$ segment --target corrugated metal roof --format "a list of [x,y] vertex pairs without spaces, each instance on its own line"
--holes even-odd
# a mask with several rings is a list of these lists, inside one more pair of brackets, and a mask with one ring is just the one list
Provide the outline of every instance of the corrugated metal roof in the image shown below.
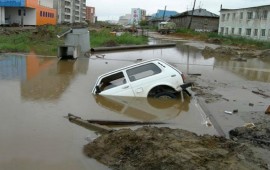
[[[193,16],[197,16],[210,17],[219,17],[219,15],[217,15],[208,11],[205,9],[195,9],[193,13]],[[192,10],[188,11],[187,11],[174,16],[172,16],[172,18],[184,16],[188,16],[192,15]]]
[[[153,18],[162,18],[164,14],[164,17],[168,17],[173,16],[179,13],[175,11],[170,11],[166,10],[167,11],[164,10],[158,10],[157,13],[153,14],[152,17]],[[165,11],[165,15],[164,12]]]
[[25,5],[25,0],[0,0],[0,7],[24,7]]

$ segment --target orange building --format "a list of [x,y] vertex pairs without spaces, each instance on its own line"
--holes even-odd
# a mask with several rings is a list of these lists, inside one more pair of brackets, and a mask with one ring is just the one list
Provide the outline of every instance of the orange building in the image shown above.
[[56,23],[56,19],[57,15],[56,13],[56,9],[53,9],[53,0],[17,0],[9,1],[1,0],[0,5],[0,13],[3,15],[0,15],[0,25],[12,25],[16,24],[21,25],[43,25],[48,24],[55,25]]

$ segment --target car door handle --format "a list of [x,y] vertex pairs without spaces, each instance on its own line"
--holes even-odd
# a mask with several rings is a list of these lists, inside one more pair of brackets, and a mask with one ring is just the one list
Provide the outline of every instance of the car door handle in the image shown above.
[[129,86],[126,86],[122,87],[122,89],[126,89],[130,87]]
[[171,77],[175,77],[177,75],[173,74],[175,75],[171,75]]

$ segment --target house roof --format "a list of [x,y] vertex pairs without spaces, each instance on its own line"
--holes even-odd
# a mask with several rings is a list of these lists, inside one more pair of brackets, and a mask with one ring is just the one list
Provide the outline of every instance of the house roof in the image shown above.
[[[167,11],[164,10],[158,10],[157,13],[153,14],[152,17],[153,18],[162,18],[164,14],[164,17],[168,17],[167,18],[175,15],[179,13],[175,11],[170,11],[166,10]],[[165,11],[165,13],[163,12]]]
[[[197,16],[208,17],[212,17],[217,18],[220,16],[218,15],[217,15],[208,11],[205,9],[195,9],[193,13],[193,16]],[[171,16],[171,18],[175,18],[179,17],[188,16],[192,15],[192,10],[188,11],[187,11],[174,16]]]
[[232,9],[225,9],[223,8],[219,11],[227,11],[240,10],[246,9],[259,8],[270,7],[270,5],[263,5],[261,6],[248,7],[244,8]]

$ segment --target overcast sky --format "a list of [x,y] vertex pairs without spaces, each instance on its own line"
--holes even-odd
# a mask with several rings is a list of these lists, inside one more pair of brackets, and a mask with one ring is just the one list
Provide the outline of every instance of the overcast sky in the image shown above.
[[[191,10],[193,6],[194,0],[86,0],[87,6],[91,6],[95,7],[96,11],[96,15],[98,18],[98,20],[118,20],[120,16],[131,13],[131,8],[138,8],[145,9],[148,15],[155,13],[159,9],[163,10],[166,6],[168,10],[172,10],[176,11],[180,13],[187,10]],[[220,7],[222,3],[223,8],[231,8],[233,9],[264,5],[270,5],[270,0],[196,0],[196,8],[200,7],[218,15],[219,14]]]

